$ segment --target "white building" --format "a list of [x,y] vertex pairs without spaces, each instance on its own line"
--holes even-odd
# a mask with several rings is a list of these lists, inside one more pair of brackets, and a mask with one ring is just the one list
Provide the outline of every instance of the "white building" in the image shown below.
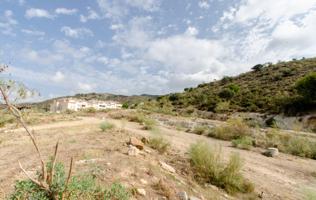
[[67,110],[78,111],[83,109],[92,108],[97,109],[95,110],[110,109],[120,109],[122,106],[123,105],[119,103],[114,101],[99,101],[95,100],[87,101],[78,99],[70,98],[61,98],[63,99],[58,99],[53,101],[53,102],[50,106],[50,111],[53,112],[62,112]]

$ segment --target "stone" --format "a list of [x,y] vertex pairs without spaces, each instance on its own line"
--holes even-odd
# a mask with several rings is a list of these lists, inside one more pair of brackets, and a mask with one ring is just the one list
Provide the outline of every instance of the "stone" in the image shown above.
[[177,193],[177,196],[179,200],[188,200],[188,196],[186,192],[185,191],[181,191]]
[[145,185],[149,184],[148,183],[146,180],[142,179],[140,179],[140,182]]
[[279,154],[279,150],[276,148],[271,148],[273,147],[269,148],[262,154],[268,157],[274,157],[278,155]]
[[136,191],[138,192],[136,193],[142,196],[146,196],[146,192],[145,189],[141,188],[136,189]]
[[134,146],[138,148],[139,150],[143,150],[144,148],[144,143],[135,137],[130,137],[129,144]]
[[190,196],[189,199],[190,200],[201,200],[201,199],[194,196]]
[[145,144],[147,144],[149,142],[147,138],[146,137],[142,137],[141,141]]
[[162,168],[166,170],[167,171],[172,172],[170,173],[175,173],[176,171],[173,167],[169,165],[162,161],[159,161],[160,164]]
[[130,156],[137,156],[139,153],[140,152],[139,149],[134,146],[130,145],[129,144],[129,148],[127,154]]

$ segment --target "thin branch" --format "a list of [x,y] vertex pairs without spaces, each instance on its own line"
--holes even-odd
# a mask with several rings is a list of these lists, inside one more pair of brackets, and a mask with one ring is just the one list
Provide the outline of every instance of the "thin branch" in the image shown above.
[[65,188],[62,194],[62,196],[61,200],[64,200],[64,195],[66,192],[68,188],[68,186],[71,176],[73,165],[73,157],[71,157],[70,165],[67,179],[65,184]]
[[59,145],[59,141],[57,141],[55,148],[54,155],[52,161],[52,165],[48,176],[46,177],[50,180],[47,180],[48,184],[51,185],[53,181],[55,169],[55,166],[57,158],[58,149]]
[[49,188],[47,186],[31,177],[27,172],[22,166],[20,162],[21,161],[18,161],[19,163],[20,168],[27,177],[33,182],[40,187],[48,191],[49,191]]
[[41,161],[42,172],[43,180],[47,179],[46,178],[46,174],[45,163],[42,158],[42,156],[39,149],[34,136],[32,132],[29,129],[24,121],[21,113],[16,107],[11,104],[6,93],[2,87],[0,87],[0,91],[2,95],[6,105],[8,109],[15,117],[22,126],[26,131],[30,137],[34,146],[35,146],[36,150]]

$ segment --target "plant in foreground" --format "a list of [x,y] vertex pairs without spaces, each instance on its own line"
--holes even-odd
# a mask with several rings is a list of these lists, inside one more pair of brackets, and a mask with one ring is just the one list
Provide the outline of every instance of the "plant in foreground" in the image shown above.
[[114,124],[112,124],[108,122],[103,122],[100,124],[100,128],[102,132],[106,132],[104,131],[112,129],[114,128]]
[[197,179],[202,182],[210,183],[222,188],[229,193],[234,193],[238,192],[247,193],[253,192],[254,188],[253,184],[246,180],[242,175],[240,171],[242,166],[240,158],[238,154],[233,154],[230,158],[229,162],[226,164],[222,161],[220,149],[213,149],[204,142],[199,142],[192,145],[189,152],[192,167]]

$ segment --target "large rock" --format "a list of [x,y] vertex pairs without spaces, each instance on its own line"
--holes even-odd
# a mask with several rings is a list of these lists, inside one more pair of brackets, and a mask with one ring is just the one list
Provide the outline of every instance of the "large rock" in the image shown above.
[[271,148],[273,147],[269,148],[263,153],[263,154],[268,157],[274,157],[278,155],[279,154],[279,150],[276,148]]
[[134,146],[141,150],[145,149],[144,148],[144,143],[135,137],[130,137],[129,144]]
[[177,198],[178,196],[179,200],[188,200],[188,196],[186,192],[185,191],[181,191],[177,193]]
[[136,191],[138,192],[136,193],[142,196],[146,196],[146,192],[145,189],[141,188],[136,189]]
[[132,145],[129,145],[129,148],[127,154],[131,156],[136,156],[140,153],[139,149]]

